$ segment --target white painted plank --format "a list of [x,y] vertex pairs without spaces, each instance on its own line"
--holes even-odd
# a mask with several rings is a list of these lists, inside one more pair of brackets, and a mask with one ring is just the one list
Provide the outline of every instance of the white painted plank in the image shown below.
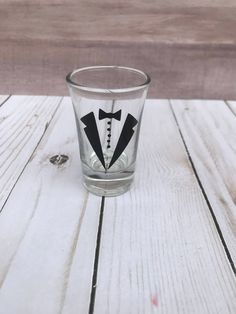
[[210,313],[236,313],[236,281],[216,229],[210,213],[191,168],[175,122],[167,101],[153,101],[146,102],[141,134],[141,138],[135,185],[131,191],[117,198],[106,199],[102,235],[101,249],[99,261],[95,309],[94,313],[171,313],[201,314]]
[[6,101],[9,96],[10,95],[0,95],[0,107],[4,102],[5,101]]
[[[8,200],[0,217],[0,314],[37,314],[42,313],[46,314],[67,313],[87,313],[88,311],[94,259],[99,211],[101,198],[87,194],[81,184],[81,174],[77,138],[72,108],[70,99],[66,98],[62,103],[45,134],[40,144],[16,185]],[[55,166],[50,163],[49,158],[57,154],[64,154],[69,156],[69,160],[61,166]]]
[[210,202],[214,210],[215,215],[232,258],[236,266],[236,208],[235,204],[236,200],[236,166],[236,118],[223,101],[197,101],[172,101],[172,106],[176,116],[198,174]]
[[33,151],[39,142],[47,127],[58,105],[61,98],[60,97],[32,96],[12,96],[0,109],[0,166],[0,212],[17,180],[28,161]]

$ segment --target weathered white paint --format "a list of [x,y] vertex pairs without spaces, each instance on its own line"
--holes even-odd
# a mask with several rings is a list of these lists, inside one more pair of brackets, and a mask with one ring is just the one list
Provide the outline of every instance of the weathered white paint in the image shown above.
[[213,220],[190,165],[185,149],[171,111],[167,101],[154,101],[147,101],[142,127],[135,187],[128,193],[116,198],[106,199],[104,217],[101,249],[99,262],[95,309],[94,313],[187,313],[202,313],[236,313],[236,281],[219,237]]
[[[97,287],[94,313],[172,313],[202,313],[236,313],[236,288],[234,276],[211,215],[191,167],[168,101],[147,101],[142,127],[135,184],[131,191],[119,197],[106,199],[99,262]],[[71,103],[68,97],[64,99],[57,110],[61,98],[13,96],[0,109],[0,133],[0,158],[11,162],[9,169],[14,177],[11,193],[7,191],[8,186],[0,181],[1,191],[5,191],[5,204],[0,216],[0,314],[88,314],[101,198],[89,194],[82,188],[79,156],[75,126]],[[210,104],[204,102],[201,110],[199,103],[189,102],[186,109],[186,102],[181,101],[178,107],[173,105],[180,127],[202,183],[207,182],[205,190],[213,207],[229,249],[233,253],[233,239],[234,206],[221,208],[222,214],[213,201],[221,194],[228,200],[231,174],[234,170],[234,166],[223,171],[225,163],[233,163],[234,139],[234,114],[220,102],[214,107],[215,113],[211,112]],[[59,166],[50,164],[50,156],[64,154],[70,157],[65,164]],[[16,159],[10,153],[10,149],[14,152],[18,149]],[[208,113],[202,108],[205,103]],[[222,188],[222,180],[227,188]],[[228,152],[221,156],[222,150]],[[5,168],[4,162],[0,172]]]
[[[88,194],[81,185],[81,174],[77,138],[71,102],[67,97],[62,103],[45,134],[12,192],[0,216],[0,314],[29,314],[84,313],[88,312],[98,222],[101,198]],[[57,154],[65,154],[70,158],[65,164],[58,166],[50,163],[50,157]],[[32,151],[32,146],[28,145],[28,149]],[[45,115],[43,110],[41,115]]]
[[[235,205],[236,199],[236,118],[224,101],[202,101],[198,100],[194,101],[178,101],[176,100],[171,102],[190,154],[196,168],[197,173],[209,200],[224,238],[233,260],[236,266],[236,207]],[[231,102],[232,108],[236,104]]]
[[42,137],[59,103],[60,97],[30,96],[12,96],[4,105],[0,107],[0,171],[0,211],[17,181],[29,159]]

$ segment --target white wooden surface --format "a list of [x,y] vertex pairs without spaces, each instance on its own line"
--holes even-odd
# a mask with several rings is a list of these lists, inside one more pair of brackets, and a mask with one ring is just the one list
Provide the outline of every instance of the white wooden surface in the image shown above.
[[49,97],[41,96],[35,97],[17,96],[13,96],[1,107],[0,116],[0,160],[1,164],[0,173],[0,186],[5,188],[0,188],[0,211],[22,172],[26,164],[43,135],[55,112],[59,103],[60,99],[59,97]]
[[135,187],[132,191],[116,199],[107,199],[105,209],[96,296],[95,313],[216,313],[236,313],[236,281],[224,251],[213,220],[191,167],[175,121],[167,101],[150,101],[146,105],[139,152],[140,156]]
[[[236,313],[236,283],[234,270],[235,254],[235,196],[234,191],[235,179],[234,153],[236,149],[236,115],[236,103],[229,102],[230,109],[224,102],[174,101],[147,100],[142,126],[135,183],[131,191],[119,197],[106,199],[101,211],[101,199],[86,192],[81,185],[81,176],[77,138],[72,108],[69,98],[13,96],[0,98],[0,103],[4,102],[0,109],[0,188],[1,211],[0,216],[0,314],[30,314],[141,313],[199,313]],[[52,165],[49,158],[62,153],[70,158],[62,165]]]
[[[236,264],[236,165],[236,118],[224,101],[180,101],[176,100],[171,102],[175,114],[190,154],[201,182],[206,193],[220,227],[234,263]],[[229,105],[235,106],[235,102],[229,102]]]
[[[100,206],[100,199],[89,194],[81,187],[77,140],[71,106],[67,98],[61,105],[50,126],[46,131],[42,140],[30,160],[10,196],[0,216],[0,314],[67,313],[84,313],[88,312],[90,288],[92,280],[93,261],[95,249],[98,218]],[[69,156],[68,162],[60,166],[52,165],[49,161],[50,156],[63,153]],[[31,154],[35,147],[28,144],[28,149]],[[43,108],[48,112],[50,107],[49,103]],[[33,110],[37,99],[31,103]],[[41,115],[44,116],[43,109]]]

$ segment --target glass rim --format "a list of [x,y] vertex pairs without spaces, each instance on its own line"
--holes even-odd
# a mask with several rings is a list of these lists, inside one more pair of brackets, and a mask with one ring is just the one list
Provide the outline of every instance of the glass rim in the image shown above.
[[[124,93],[133,91],[141,89],[146,87],[150,84],[151,80],[150,76],[145,72],[138,69],[133,68],[124,66],[108,65],[110,66],[93,66],[78,68],[68,73],[66,77],[66,81],[69,85],[81,90],[90,92],[99,93]],[[111,68],[124,70],[129,71],[131,71],[137,74],[141,74],[144,78],[144,82],[141,84],[128,87],[116,88],[109,89],[103,88],[86,86],[81,84],[79,84],[74,81],[73,80],[73,76],[78,73],[81,72],[89,70],[104,69],[113,69]]]

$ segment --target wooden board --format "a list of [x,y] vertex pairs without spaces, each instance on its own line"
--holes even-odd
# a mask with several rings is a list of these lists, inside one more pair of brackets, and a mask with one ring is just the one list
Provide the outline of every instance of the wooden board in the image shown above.
[[[236,173],[236,165],[235,161],[236,155],[236,118],[224,101],[191,101],[171,101],[172,106],[185,141],[202,185],[206,193],[208,199],[213,209],[218,225],[228,249],[233,262],[236,266],[236,208],[235,204],[236,200],[236,178],[234,174]],[[233,108],[236,103],[230,102]]]
[[176,1],[156,0],[131,0],[127,1],[95,0],[88,4],[88,0],[0,0],[1,5],[0,16],[0,93],[68,95],[68,91],[65,81],[66,74],[76,68],[91,65],[123,65],[139,68],[150,74],[152,81],[149,92],[149,97],[175,98],[236,99],[235,83],[236,79],[236,46],[235,42],[236,16],[236,0],[180,0]]
[[210,313],[236,313],[236,281],[230,264],[208,207],[190,164],[176,124],[167,101],[153,101],[147,102],[142,127],[136,181],[132,190],[128,193],[116,198],[106,199],[104,211],[104,215],[98,271],[98,275],[94,313],[194,313],[198,314]]
[[[210,314],[215,313],[234,314],[236,310],[236,280],[234,275],[235,247],[235,200],[234,179],[236,102],[228,102],[228,107],[224,102],[174,101],[155,100],[147,101],[141,133],[135,183],[131,191],[119,197],[106,199],[101,207],[101,197],[94,196],[83,190],[76,130],[70,98],[14,96],[8,99],[0,96],[0,103],[4,102],[0,109],[0,159],[2,163],[0,170],[0,186],[4,201],[0,215],[0,314],[42,314],[145,313]],[[51,164],[50,157],[64,154],[70,158],[63,164]]]
[[58,106],[60,99],[59,97],[34,96],[12,96],[0,109],[0,161],[1,166],[0,171],[0,186],[2,187],[0,191],[0,212],[3,206],[22,172],[24,168],[45,132]]
[[[98,221],[100,209],[101,198],[88,194],[81,185],[81,174],[76,131],[71,102],[67,97],[61,104],[49,127],[48,127],[40,144],[35,151],[7,201],[0,216],[0,314],[23,314],[88,313],[92,280]],[[63,153],[69,157],[66,163],[59,165],[53,165],[50,161],[50,157]],[[43,120],[45,115],[49,113],[50,104],[40,102],[39,119]],[[35,111],[32,100],[30,105],[34,113]],[[22,111],[27,108],[27,104],[23,104]],[[33,148],[28,144],[28,150]],[[21,116],[18,111],[17,116]],[[19,129],[21,124],[19,120]]]

